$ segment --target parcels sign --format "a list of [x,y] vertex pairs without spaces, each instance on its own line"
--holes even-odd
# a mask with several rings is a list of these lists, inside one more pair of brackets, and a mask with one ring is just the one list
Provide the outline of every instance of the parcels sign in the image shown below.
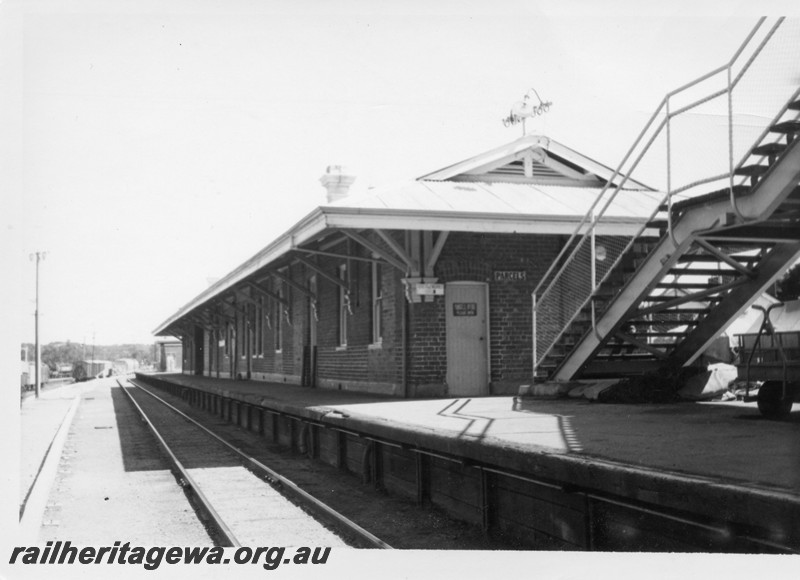
[[501,282],[507,282],[526,281],[526,270],[504,270],[502,271],[494,271],[494,281]]

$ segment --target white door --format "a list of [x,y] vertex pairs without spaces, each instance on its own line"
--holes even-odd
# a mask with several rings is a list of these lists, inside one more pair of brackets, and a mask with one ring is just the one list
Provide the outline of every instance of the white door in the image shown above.
[[489,372],[488,358],[489,346],[487,307],[487,285],[483,283],[467,282],[447,283],[445,291],[446,321],[447,381],[449,394],[455,396],[475,396],[488,394]]

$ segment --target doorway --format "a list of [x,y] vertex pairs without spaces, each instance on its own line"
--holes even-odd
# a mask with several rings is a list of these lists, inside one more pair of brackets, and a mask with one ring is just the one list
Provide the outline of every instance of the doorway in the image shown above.
[[453,282],[447,284],[445,289],[446,325],[447,382],[449,394],[455,396],[479,396],[488,394],[489,368],[488,284],[479,282]]

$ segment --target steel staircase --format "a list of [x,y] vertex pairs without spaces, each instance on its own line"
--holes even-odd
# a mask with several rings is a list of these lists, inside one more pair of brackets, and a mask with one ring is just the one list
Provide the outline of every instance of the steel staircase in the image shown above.
[[[538,322],[538,335],[546,338],[534,341],[534,378],[556,380],[628,376],[689,365],[800,255],[800,89],[794,92],[735,168],[731,162],[728,186],[673,202],[671,191],[641,233],[614,256],[615,261],[576,308],[570,303],[559,320],[549,319]],[[581,262],[580,241],[569,240],[576,249],[561,261],[567,262],[541,294],[549,302],[537,313],[534,301],[534,332],[537,328],[536,316],[555,310],[552,287],[570,280],[569,265]],[[588,261],[595,262],[594,239]]]
[[[770,132],[781,139],[753,147],[750,163],[736,172],[751,179],[749,186],[737,186],[734,193],[744,220],[732,214],[728,189],[679,202],[672,207],[673,236],[668,235],[663,221],[651,223],[663,234],[655,244],[652,239],[640,238],[594,295],[597,333],[592,327],[590,315],[591,305],[587,305],[559,339],[540,367],[550,378],[563,379],[625,376],[655,370],[666,365],[681,366],[689,364],[800,255],[800,122],[793,120],[772,125]],[[800,111],[800,101],[793,101],[787,111]]]

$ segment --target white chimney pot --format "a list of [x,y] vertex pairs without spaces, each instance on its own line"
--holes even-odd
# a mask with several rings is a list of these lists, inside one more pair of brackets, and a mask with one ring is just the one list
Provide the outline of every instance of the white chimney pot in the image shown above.
[[348,175],[345,167],[340,165],[331,165],[326,168],[326,172],[320,179],[320,181],[327,191],[327,202],[332,203],[347,197],[350,187],[355,182],[356,176]]

